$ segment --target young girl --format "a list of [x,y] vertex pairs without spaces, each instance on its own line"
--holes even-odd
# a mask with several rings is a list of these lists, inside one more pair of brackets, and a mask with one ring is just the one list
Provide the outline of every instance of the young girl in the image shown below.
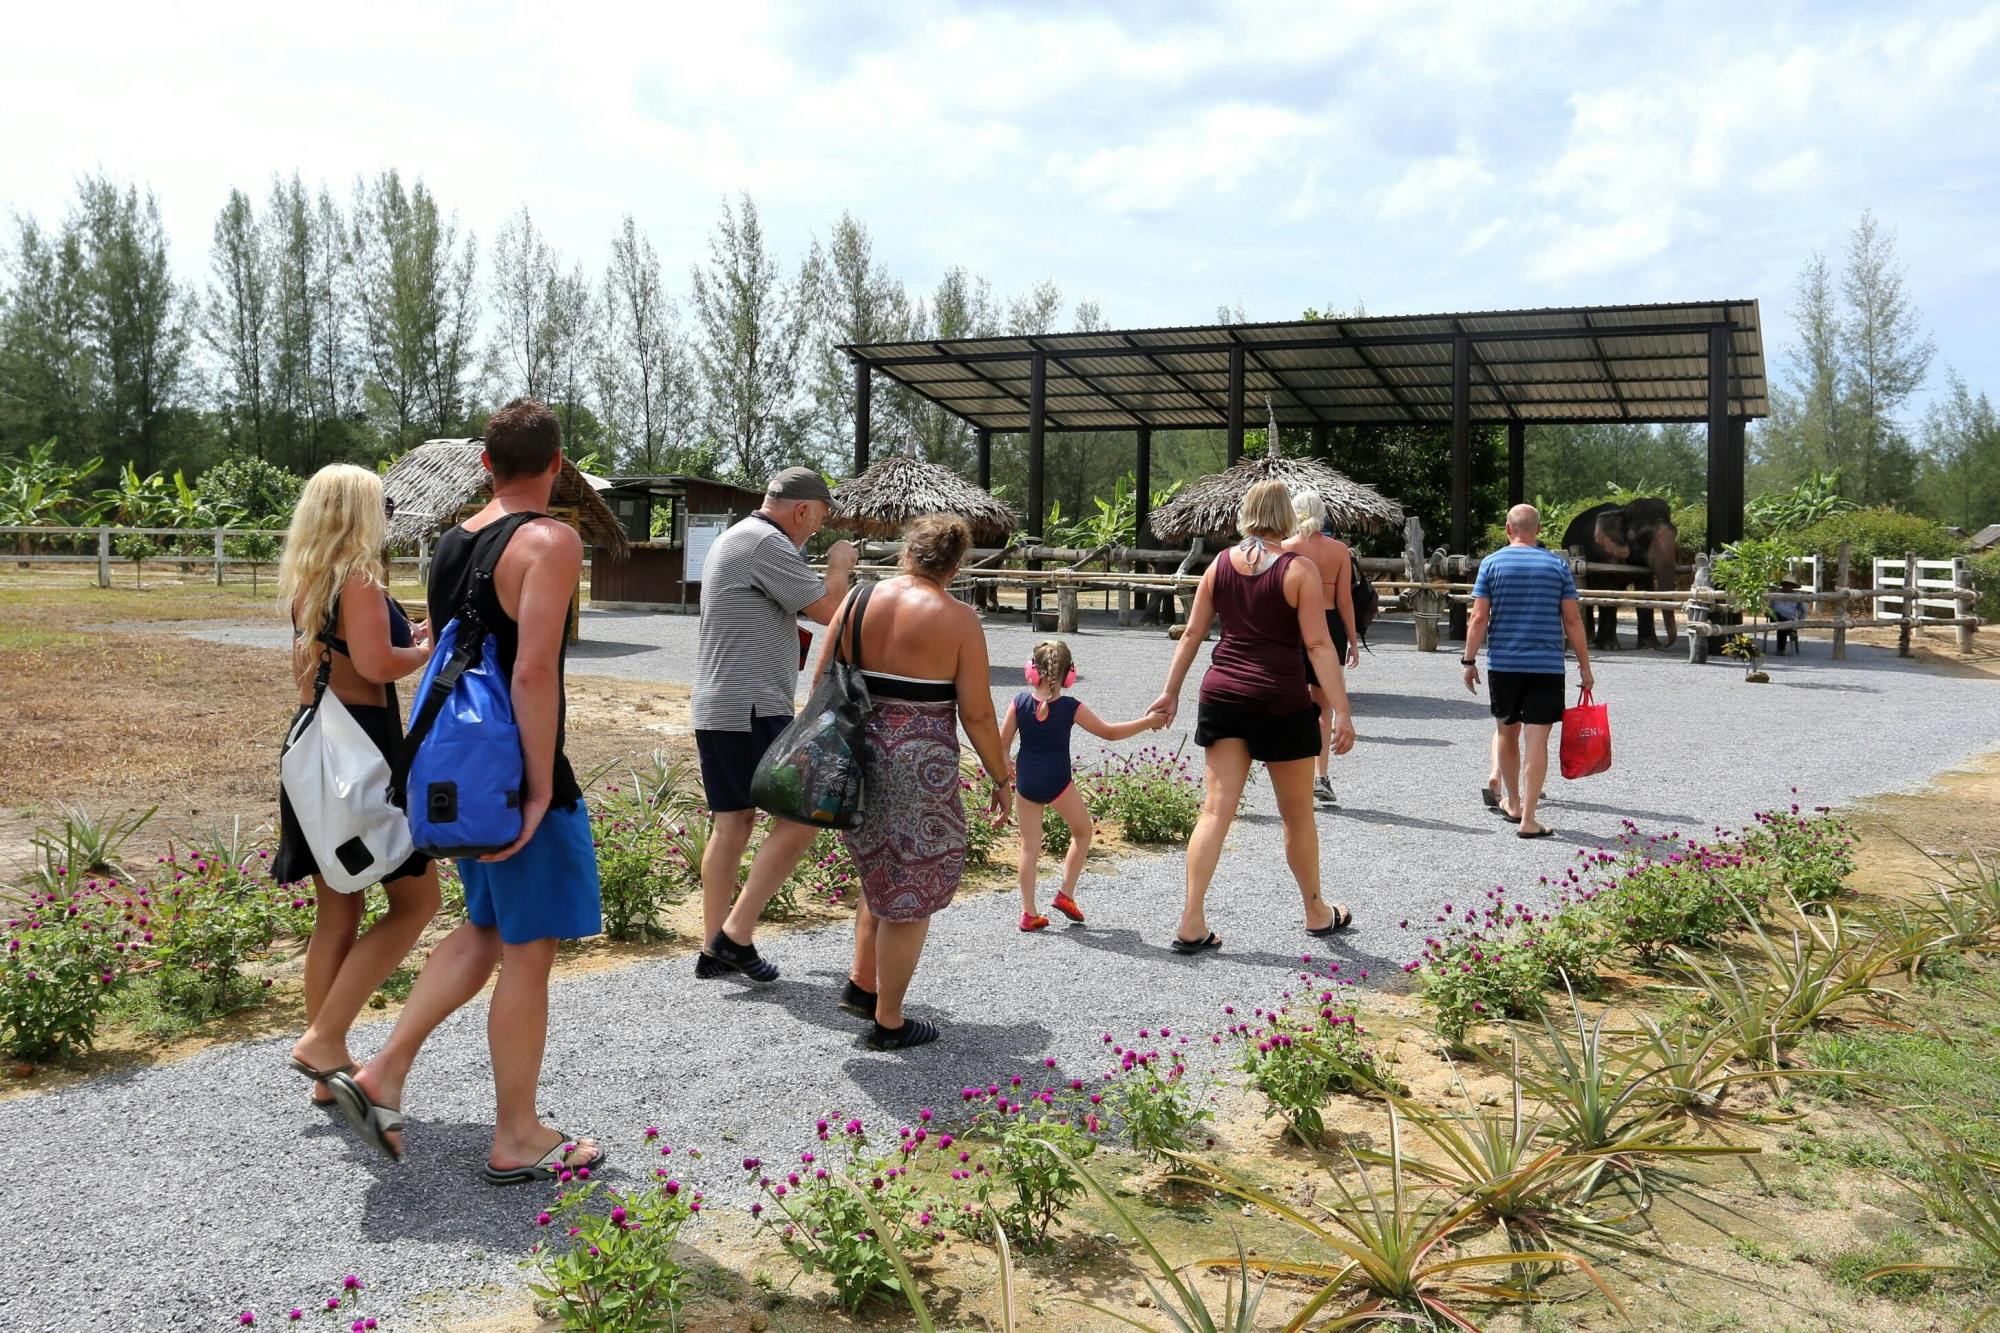
[[[338,463],[323,468],[306,483],[294,510],[280,567],[279,596],[293,626],[292,671],[302,714],[312,704],[315,677],[322,661],[330,662],[329,693],[337,697],[385,757],[394,760],[403,734],[390,683],[424,668],[429,656],[428,625],[411,626],[388,592],[381,554],[388,540],[382,479],[371,469]],[[383,880],[389,911],[372,927],[362,932],[366,894],[336,892],[323,881],[300,820],[280,786],[280,839],[271,870],[280,884],[314,879],[316,919],[305,953],[305,1010],[308,1027],[292,1049],[289,1065],[315,1082],[314,1102],[329,1103],[325,1075],[353,1069],[347,1043],[349,1028],[375,990],[400,964],[440,905],[437,871],[428,858],[416,853]]]
[[1073,897],[1092,839],[1092,820],[1073,782],[1069,744],[1074,724],[1105,740],[1119,740],[1165,725],[1164,715],[1152,714],[1137,720],[1113,724],[1104,722],[1087,706],[1065,692],[1077,678],[1070,648],[1058,639],[1038,644],[1024,671],[1032,689],[1017,695],[1001,727],[1001,746],[1010,749],[1017,730],[1021,741],[1018,759],[1009,764],[1016,788],[1017,820],[1022,843],[1019,865],[1019,883],[1023,907],[1019,928],[1023,931],[1041,930],[1051,923],[1036,910],[1037,877],[1045,806],[1052,806],[1069,827],[1071,840],[1065,860],[1062,887],[1052,903],[1056,910],[1079,924],[1086,919]]

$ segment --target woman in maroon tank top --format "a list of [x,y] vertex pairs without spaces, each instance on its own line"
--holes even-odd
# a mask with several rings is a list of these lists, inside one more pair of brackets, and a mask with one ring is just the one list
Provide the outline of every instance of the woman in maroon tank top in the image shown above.
[[1287,859],[1302,893],[1308,935],[1328,936],[1352,920],[1345,906],[1327,904],[1321,897],[1318,842],[1312,794],[1313,760],[1320,748],[1319,713],[1310,696],[1304,664],[1309,659],[1337,717],[1333,733],[1334,753],[1347,753],[1355,740],[1342,671],[1326,626],[1324,593],[1315,566],[1279,549],[1296,524],[1291,498],[1283,482],[1265,480],[1249,489],[1239,511],[1239,528],[1246,540],[1213,560],[1199,587],[1163,693],[1151,707],[1172,722],[1186,675],[1214,617],[1221,618],[1221,634],[1200,688],[1196,740],[1206,754],[1205,796],[1201,815],[1188,847],[1186,901],[1172,948],[1188,955],[1220,948],[1221,938],[1208,929],[1204,909],[1206,893],[1253,762],[1266,764],[1283,821]]

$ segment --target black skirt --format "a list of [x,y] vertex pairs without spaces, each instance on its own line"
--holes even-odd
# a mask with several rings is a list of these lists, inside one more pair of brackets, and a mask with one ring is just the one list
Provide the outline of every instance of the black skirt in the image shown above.
[[[280,782],[280,834],[278,847],[271,863],[271,873],[278,883],[289,884],[307,880],[318,873],[318,864]],[[396,759],[402,737],[401,720],[398,711],[387,706],[346,704],[342,704],[392,765]],[[392,873],[384,877],[384,882],[419,875],[429,866],[431,858],[420,854],[414,854]],[[287,730],[287,734],[309,710],[310,705],[301,705]]]

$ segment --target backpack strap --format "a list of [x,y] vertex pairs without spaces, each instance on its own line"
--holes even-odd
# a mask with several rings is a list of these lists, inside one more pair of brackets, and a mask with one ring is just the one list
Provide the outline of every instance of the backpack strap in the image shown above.
[[845,650],[838,653],[838,660],[844,661],[856,671],[862,670],[861,651],[861,629],[865,615],[865,609],[873,590],[874,584],[867,584],[850,593],[847,605],[851,608],[842,627]]
[[455,619],[459,627],[452,656],[433,678],[430,688],[418,702],[400,748],[392,782],[391,800],[400,807],[404,802],[406,778],[415,755],[463,673],[480,656],[490,631],[478,609],[478,595],[491,581],[493,573],[514,532],[531,520],[545,516],[535,512],[512,513],[476,535],[477,546],[465,596]]

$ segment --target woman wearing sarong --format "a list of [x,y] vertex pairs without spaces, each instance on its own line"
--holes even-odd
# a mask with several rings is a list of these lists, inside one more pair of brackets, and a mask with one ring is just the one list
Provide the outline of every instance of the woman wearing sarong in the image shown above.
[[[860,873],[864,898],[857,911],[854,959],[840,1008],[873,1020],[870,1047],[897,1051],[937,1040],[936,1025],[904,1014],[903,1003],[934,913],[950,903],[962,876],[966,855],[966,815],[961,798],[958,729],[961,725],[997,788],[992,812],[1003,820],[1011,813],[1012,795],[992,701],[987,651],[978,614],[947,591],[971,545],[971,532],[957,515],[934,515],[917,520],[905,534],[901,575],[871,587],[860,621],[860,660],[873,704],[864,731],[865,814],[860,828],[842,835]],[[850,597],[830,627],[819,670],[843,641],[856,598]]]

